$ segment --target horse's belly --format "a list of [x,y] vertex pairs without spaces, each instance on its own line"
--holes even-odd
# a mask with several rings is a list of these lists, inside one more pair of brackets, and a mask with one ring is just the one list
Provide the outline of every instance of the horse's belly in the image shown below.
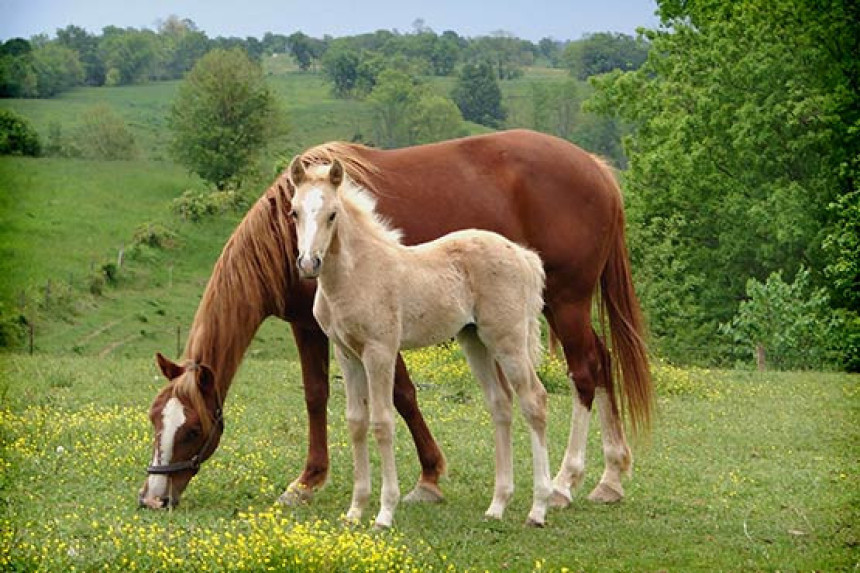
[[441,313],[437,307],[432,313],[416,312],[407,312],[403,321],[401,341],[401,348],[406,349],[420,348],[440,343],[450,339],[457,335],[464,327],[474,320],[460,309],[454,308],[446,309]]

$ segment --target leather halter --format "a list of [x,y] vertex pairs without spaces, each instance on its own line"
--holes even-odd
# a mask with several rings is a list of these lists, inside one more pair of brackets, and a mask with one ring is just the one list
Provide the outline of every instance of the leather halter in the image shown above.
[[151,475],[168,475],[186,471],[191,471],[195,474],[198,472],[203,460],[203,457],[213,444],[217,433],[223,433],[224,427],[224,422],[220,395],[216,393],[218,401],[214,414],[214,420],[215,424],[209,434],[206,440],[198,452],[189,460],[162,465],[149,465],[146,472]]

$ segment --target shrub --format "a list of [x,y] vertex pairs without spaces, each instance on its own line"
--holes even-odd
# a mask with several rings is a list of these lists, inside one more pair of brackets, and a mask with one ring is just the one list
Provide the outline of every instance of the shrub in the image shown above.
[[136,228],[133,238],[133,246],[137,246],[142,245],[154,248],[168,248],[173,245],[175,238],[175,234],[162,225],[157,223],[146,223]]
[[212,192],[208,192],[193,190],[187,190],[178,198],[172,201],[172,210],[184,220],[196,222],[207,216],[223,213],[242,207],[244,203],[241,194],[233,190]]
[[134,138],[124,121],[107,105],[101,104],[87,110],[83,116],[83,123],[75,132],[75,138],[83,156],[90,159],[119,160],[133,159],[137,154],[137,150]]
[[0,109],[0,155],[15,155],[38,156],[41,151],[41,145],[37,133],[25,118],[9,110]]

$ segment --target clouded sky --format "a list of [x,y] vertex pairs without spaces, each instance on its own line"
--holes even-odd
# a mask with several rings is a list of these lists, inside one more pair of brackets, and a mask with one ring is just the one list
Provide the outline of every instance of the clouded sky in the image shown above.
[[172,14],[193,20],[208,36],[254,36],[260,38],[267,31],[289,35],[297,29],[316,38],[328,34],[336,37],[385,29],[411,33],[414,20],[420,18],[437,33],[450,29],[469,37],[488,34],[501,29],[534,41],[548,36],[558,40],[575,39],[588,32],[612,31],[634,34],[637,27],[657,27],[656,0],[437,0],[420,2],[413,0],[323,0],[299,2],[288,0],[0,0],[0,39],[46,33],[53,36],[57,29],[73,23],[97,34],[105,26],[155,28],[158,20]]

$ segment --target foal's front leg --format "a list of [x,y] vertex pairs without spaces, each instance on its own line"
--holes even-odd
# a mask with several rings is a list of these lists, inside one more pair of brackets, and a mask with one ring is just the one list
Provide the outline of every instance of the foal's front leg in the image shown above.
[[371,486],[367,434],[369,423],[368,400],[368,387],[364,369],[360,360],[346,350],[336,347],[335,354],[344,376],[346,399],[346,418],[352,446],[354,469],[354,484],[351,504],[346,516],[347,521],[359,522],[369,499]]
[[394,416],[393,393],[394,375],[397,347],[369,346],[362,356],[368,383],[370,418],[370,426],[374,434],[379,448],[382,472],[382,484],[380,502],[380,509],[375,522],[377,528],[388,528],[392,526],[394,513],[400,497],[393,442],[394,436]]

